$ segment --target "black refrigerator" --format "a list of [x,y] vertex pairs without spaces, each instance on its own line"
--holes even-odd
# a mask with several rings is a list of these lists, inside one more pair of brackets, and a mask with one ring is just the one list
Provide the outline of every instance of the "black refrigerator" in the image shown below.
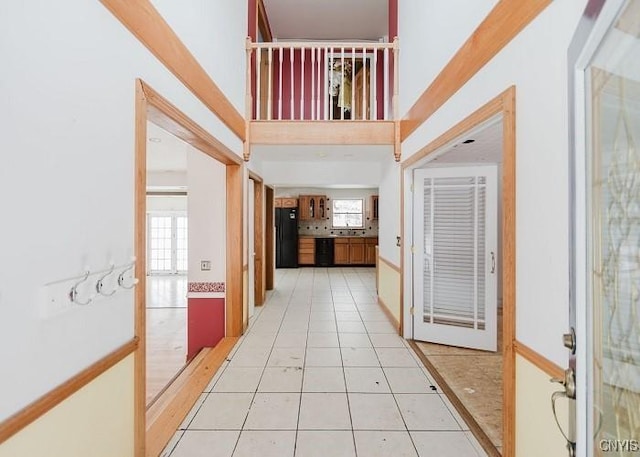
[[297,208],[276,208],[276,215],[275,219],[276,231],[276,268],[298,268],[298,221]]

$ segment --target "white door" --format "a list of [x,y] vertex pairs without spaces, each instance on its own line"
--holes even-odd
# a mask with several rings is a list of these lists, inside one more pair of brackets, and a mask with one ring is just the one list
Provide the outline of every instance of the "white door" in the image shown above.
[[413,329],[415,339],[443,344],[495,351],[497,347],[497,170],[496,166],[463,167],[419,169],[414,171],[414,253],[413,266],[414,288]]
[[248,269],[248,316],[252,318],[255,308],[255,245],[254,241],[255,231],[255,205],[254,198],[255,194],[254,181],[250,179],[248,186]]

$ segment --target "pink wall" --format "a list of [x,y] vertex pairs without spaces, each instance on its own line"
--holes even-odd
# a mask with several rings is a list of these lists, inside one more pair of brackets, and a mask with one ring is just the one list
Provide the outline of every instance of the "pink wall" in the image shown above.
[[214,347],[225,335],[225,298],[188,298],[187,320],[187,360],[191,360],[203,347]]

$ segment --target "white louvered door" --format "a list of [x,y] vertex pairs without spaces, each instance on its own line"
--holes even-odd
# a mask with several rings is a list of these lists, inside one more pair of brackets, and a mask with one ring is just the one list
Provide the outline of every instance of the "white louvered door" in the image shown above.
[[414,252],[413,265],[414,287],[414,308],[413,313],[414,339],[443,344],[493,351],[497,349],[497,217],[497,166],[460,167],[419,169],[414,171]]

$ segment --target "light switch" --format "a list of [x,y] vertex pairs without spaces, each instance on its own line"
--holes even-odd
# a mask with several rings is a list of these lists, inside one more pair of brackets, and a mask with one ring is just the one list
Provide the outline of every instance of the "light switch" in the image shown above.
[[201,271],[210,271],[211,269],[211,261],[209,260],[202,260],[201,263]]

